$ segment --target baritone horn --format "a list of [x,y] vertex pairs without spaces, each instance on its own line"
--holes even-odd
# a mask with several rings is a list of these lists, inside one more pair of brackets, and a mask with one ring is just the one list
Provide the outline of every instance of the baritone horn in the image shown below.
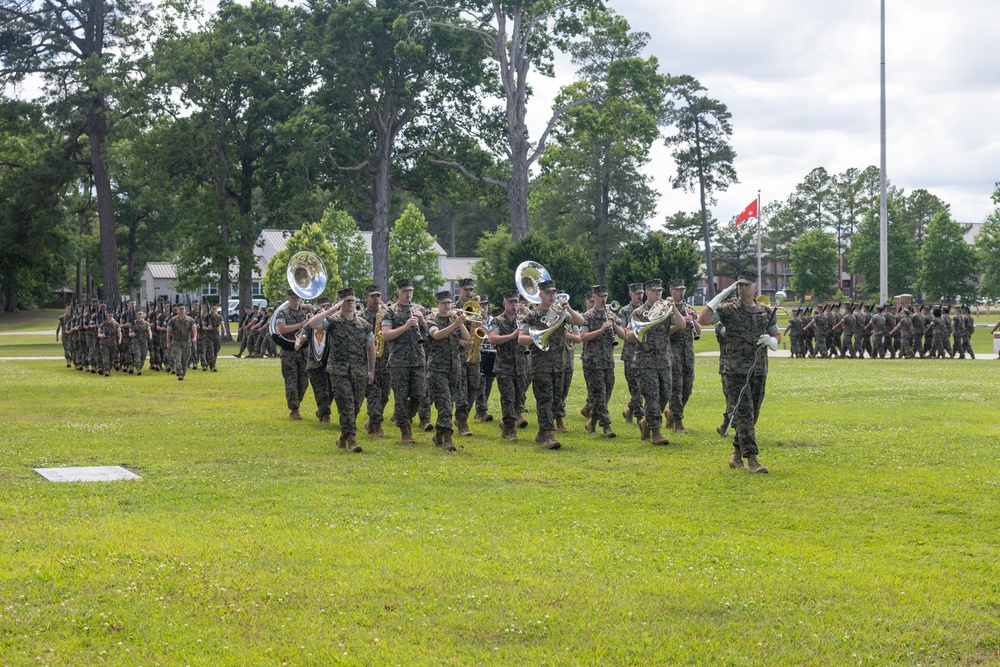
[[[327,272],[323,261],[314,252],[302,251],[294,255],[290,260],[286,270],[286,278],[290,289],[297,295],[303,299],[312,299],[318,297],[325,289],[327,282]],[[286,299],[274,312],[269,323],[269,332],[274,343],[282,349],[295,350],[295,338],[289,338],[277,332],[276,321],[279,315],[290,305]]]

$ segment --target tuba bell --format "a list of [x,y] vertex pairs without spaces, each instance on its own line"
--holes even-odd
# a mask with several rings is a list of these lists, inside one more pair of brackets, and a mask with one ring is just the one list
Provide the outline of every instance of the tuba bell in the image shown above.
[[[286,269],[286,277],[289,287],[300,297],[304,299],[312,299],[317,297],[324,291],[327,281],[326,266],[316,253],[305,251],[294,254]],[[278,333],[276,327],[276,321],[279,315],[290,305],[286,299],[274,312],[269,323],[269,332],[274,344],[283,349],[295,350],[295,340]],[[325,345],[325,337],[321,337],[322,345]]]
[[540,290],[538,286],[541,282],[552,279],[549,273],[542,264],[529,260],[520,264],[515,271],[515,281],[517,290],[528,302],[538,304],[541,300],[539,294]]

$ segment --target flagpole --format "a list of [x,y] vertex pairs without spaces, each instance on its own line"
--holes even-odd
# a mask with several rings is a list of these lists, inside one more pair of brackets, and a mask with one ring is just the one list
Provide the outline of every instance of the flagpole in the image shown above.
[[886,304],[889,298],[888,283],[887,198],[886,151],[886,83],[885,30],[885,0],[881,0],[881,65],[880,69],[881,97],[880,120],[881,129],[880,186],[880,303]]
[[763,278],[762,269],[761,238],[762,213],[760,203],[760,189],[758,189],[757,202],[757,218],[758,222],[757,237],[757,265],[758,279],[761,293],[763,283],[761,282]]

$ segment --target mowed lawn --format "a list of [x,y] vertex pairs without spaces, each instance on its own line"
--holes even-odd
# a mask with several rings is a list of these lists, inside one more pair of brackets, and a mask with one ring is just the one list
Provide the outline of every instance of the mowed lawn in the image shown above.
[[[730,444],[715,433],[723,405],[715,358],[701,357],[686,423],[691,432],[660,448],[645,443],[619,418],[628,392],[620,376],[613,402],[617,440],[585,435],[579,409],[585,397],[582,373],[577,367],[563,449],[552,453],[531,443],[536,417],[519,444],[499,440],[497,423],[478,424],[452,455],[433,447],[422,432],[417,446],[401,446],[391,425],[382,441],[360,436],[365,453],[351,456],[333,446],[337,428],[318,425],[308,394],[301,423],[288,421],[277,361],[221,359],[219,373],[192,372],[184,382],[161,373],[103,378],[67,369],[58,361],[0,361],[0,665],[56,665],[989,665],[1000,664],[1000,361],[772,360],[765,407],[758,429],[767,476],[729,470]],[[32,467],[123,465],[143,476],[138,482],[63,484],[44,481]]]

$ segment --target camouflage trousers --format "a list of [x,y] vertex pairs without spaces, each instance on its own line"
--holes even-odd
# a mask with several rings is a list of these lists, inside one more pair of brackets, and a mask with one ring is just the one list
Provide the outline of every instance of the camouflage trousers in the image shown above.
[[188,341],[171,341],[170,349],[173,368],[178,377],[184,377],[192,354],[191,343]]
[[388,401],[392,385],[390,374],[387,368],[379,369],[377,364],[373,382],[366,387],[367,414],[370,421],[373,426],[379,426],[384,420],[384,408]]
[[932,341],[932,347],[930,353],[932,357],[944,358],[946,350],[945,345],[945,335],[941,333],[933,332]]
[[766,375],[752,375],[741,400],[739,400],[740,393],[747,382],[747,377],[743,375],[723,374],[722,379],[727,405],[736,407],[732,425],[735,431],[734,446],[745,457],[752,455],[756,456],[759,452],[755,434],[755,425],[759,417],[761,407],[764,399],[766,383]]
[[878,331],[874,331],[872,337],[872,348],[871,357],[884,358],[886,351],[885,337],[884,332]]
[[453,397],[461,392],[461,371],[453,373],[434,371],[429,371],[427,375],[427,392],[437,412],[436,428],[439,433],[453,433],[453,413],[456,407]]
[[[432,401],[429,392],[424,391],[420,398],[420,402],[417,413],[421,422],[429,422],[431,418]],[[428,371],[424,370],[423,373],[424,377],[425,387],[428,380]]]
[[422,397],[426,395],[426,384],[425,369],[421,367],[409,367],[391,368],[390,373],[394,402],[393,422],[398,426],[409,425],[418,411]]
[[561,390],[555,394],[553,408],[553,414],[555,418],[562,418],[566,416],[566,401],[571,385],[574,373],[573,365],[564,368]]
[[691,347],[679,345],[672,347],[672,384],[669,405],[671,418],[679,422],[684,418],[684,409],[693,391],[695,360],[694,351]]
[[590,407],[591,418],[603,427],[611,423],[608,406],[615,382],[615,369],[589,368],[584,368],[583,372],[587,390],[587,403]]
[[317,407],[318,416],[322,417],[331,415],[331,405],[333,400],[333,396],[331,382],[331,377],[324,367],[307,368],[310,384],[313,390],[314,397]]
[[931,355],[934,345],[934,336],[933,332],[928,332],[924,334],[923,356],[927,356]]
[[964,352],[968,354],[971,358],[975,359],[975,355],[971,344],[971,340],[972,332],[968,332],[963,335],[962,344],[962,348]]
[[516,425],[517,419],[521,412],[521,408],[518,403],[518,398],[524,394],[523,376],[516,374],[500,374],[495,377],[500,397],[501,413],[501,419],[504,425],[511,427]]
[[95,333],[94,335],[89,335],[85,337],[86,345],[86,365],[96,368],[98,363],[98,340]]
[[63,334],[61,339],[64,352],[64,357],[66,361],[72,363],[73,359],[72,346],[72,342],[66,334]]
[[821,334],[816,334],[815,338],[816,346],[815,355],[825,358],[829,356],[829,350],[827,346],[827,337],[825,333]]
[[900,358],[913,358],[912,338],[911,334],[903,333],[900,340]]
[[207,336],[204,332],[199,332],[199,335],[197,343],[197,359],[194,364],[196,368],[200,362],[201,368],[209,368],[207,359],[209,346]]
[[332,393],[338,409],[341,436],[356,435],[356,426],[357,416],[360,411],[361,404],[365,396],[366,376],[355,374],[349,375],[328,375]]
[[281,371],[285,386],[286,403],[289,411],[298,411],[302,400],[309,386],[309,379],[306,364],[307,366],[306,352],[302,350],[295,352],[283,350],[281,356]]
[[204,369],[206,362],[208,368],[215,369],[217,360],[218,353],[221,348],[221,336],[217,333],[210,333],[204,336],[205,340],[205,359],[201,362]]
[[557,372],[533,372],[531,376],[532,389],[536,404],[539,431],[554,431],[555,408],[557,397],[562,395],[564,378],[565,374],[562,370]]
[[484,374],[481,376],[480,387],[475,404],[475,410],[477,413],[488,412],[488,406],[494,383],[496,376],[491,374]]
[[132,353],[132,362],[136,370],[141,371],[145,364],[148,348],[148,339],[138,336],[131,341]]
[[630,396],[628,407],[634,417],[637,419],[643,415],[642,408],[642,395],[638,377],[638,370],[633,367],[632,359],[627,359],[623,360],[624,372],[624,376],[626,380]]
[[519,415],[522,414],[526,411],[526,402],[528,389],[531,384],[531,374],[526,370],[523,372],[517,374],[518,382],[517,411]]
[[112,366],[115,361],[117,354],[117,342],[105,343],[102,342],[99,346],[99,359],[97,363],[98,372],[106,372],[110,371]]
[[942,336],[942,343],[945,351],[949,357],[953,357],[954,353],[951,341],[951,337],[947,331]]
[[662,413],[670,399],[672,391],[672,368],[662,369],[648,369],[644,368],[639,370],[639,381],[644,403],[642,411],[649,429],[659,429],[662,425]]
[[[242,356],[244,351],[247,350],[253,337],[246,331],[244,330],[239,333],[240,341],[240,346],[238,352],[238,356]],[[252,354],[252,348],[250,353]]]
[[461,422],[467,421],[470,410],[474,405],[479,391],[481,378],[480,365],[478,361],[474,363],[463,363],[460,371],[459,390],[454,396],[455,414],[455,420]]

